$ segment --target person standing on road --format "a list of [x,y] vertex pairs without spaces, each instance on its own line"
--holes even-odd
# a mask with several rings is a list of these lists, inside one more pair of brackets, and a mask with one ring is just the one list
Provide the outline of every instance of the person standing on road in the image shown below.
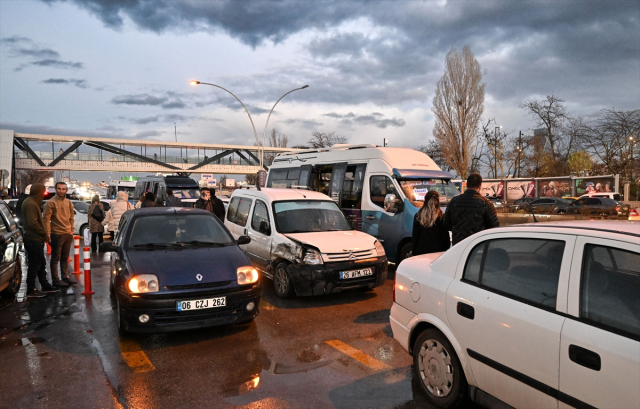
[[145,198],[140,207],[142,208],[151,207],[156,207],[155,196],[152,192],[147,192],[144,197],[146,197]]
[[222,221],[224,220],[224,205],[221,200],[216,197],[211,195],[211,192],[209,188],[203,188],[199,191],[201,192],[200,197],[195,203],[195,208],[203,209],[208,211],[215,215]]
[[[44,196],[45,188],[44,184],[33,184],[30,190],[29,197],[25,199],[22,206],[21,217],[24,230],[24,247],[29,261],[27,273],[27,297],[32,298],[38,298],[46,296],[46,293],[54,293],[59,291],[47,281],[46,264],[46,259],[44,253],[44,245],[48,240],[48,235],[45,229],[44,221],[42,216],[41,207]],[[36,276],[41,286],[41,291],[37,290],[35,284]]]
[[[45,227],[51,247],[50,270],[53,285],[57,287],[68,287],[69,285],[78,284],[76,280],[70,278],[68,271],[68,262],[71,246],[73,242],[74,220],[74,207],[70,200],[65,197],[68,189],[65,182],[57,182],[55,186],[55,193],[54,197],[47,201],[44,207],[44,223]],[[58,274],[58,263],[60,267],[60,271]]]
[[102,224],[105,218],[104,208],[100,200],[98,195],[94,195],[91,204],[88,209],[87,213],[89,221],[89,229],[91,233],[91,251],[97,253],[99,246],[103,241],[104,226]]
[[412,256],[445,251],[451,247],[449,232],[444,226],[443,220],[444,216],[440,208],[440,201],[438,192],[434,190],[428,192],[425,196],[423,205],[414,218],[412,238]]
[[482,184],[482,177],[475,173],[468,176],[466,189],[463,194],[453,197],[447,207],[444,217],[444,227],[448,230],[452,231],[452,246],[468,237],[480,231],[491,228],[499,227],[499,223],[496,211],[494,206],[490,200],[481,196],[479,192]]
[[165,201],[167,207],[183,207],[183,204],[180,198],[174,196],[171,188],[166,188],[167,197]]
[[18,219],[18,224],[23,227],[22,207],[24,202],[29,196],[31,185],[28,185],[25,189],[24,193],[22,193],[19,197],[15,207],[15,214]]
[[121,191],[117,193],[117,197],[116,201],[111,203],[111,207],[107,213],[105,220],[101,223],[104,225],[109,225],[108,229],[110,233],[111,239],[113,241],[118,230],[118,226],[122,215],[128,210],[132,210],[135,208],[128,201],[128,195],[125,191]]

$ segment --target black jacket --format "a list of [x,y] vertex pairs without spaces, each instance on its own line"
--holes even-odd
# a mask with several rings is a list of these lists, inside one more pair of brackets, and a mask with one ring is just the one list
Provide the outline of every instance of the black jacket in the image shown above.
[[463,194],[453,197],[447,207],[444,219],[444,227],[452,232],[452,244],[454,245],[468,237],[480,231],[495,227],[499,227],[499,223],[494,205],[487,199],[483,197],[475,190],[471,189],[467,189]]
[[214,214],[216,216],[224,223],[225,212],[224,205],[222,201],[215,196],[212,196],[209,201],[205,201],[203,198],[199,198],[195,203],[194,207],[197,208],[207,210]]
[[431,227],[425,227],[419,223],[417,217],[414,217],[412,238],[412,256],[445,251],[451,247],[449,232],[444,226],[443,221],[443,216],[439,216]]

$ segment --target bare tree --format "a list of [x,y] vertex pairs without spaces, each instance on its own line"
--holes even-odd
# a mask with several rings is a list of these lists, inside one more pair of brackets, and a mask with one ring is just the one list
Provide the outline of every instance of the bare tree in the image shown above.
[[640,110],[619,111],[613,110],[603,110],[603,116],[597,119],[593,125],[583,125],[579,135],[581,143],[589,154],[599,160],[604,166],[607,173],[620,174],[625,179],[633,179],[634,168],[638,157],[638,146],[637,142],[640,131]]
[[246,181],[248,185],[257,185],[257,174],[246,174],[245,177],[245,181]]
[[439,142],[448,164],[463,178],[467,177],[471,162],[471,153],[476,137],[476,130],[484,108],[484,91],[485,85],[482,81],[482,72],[479,64],[469,46],[465,46],[460,54],[453,48],[447,55],[445,61],[445,72],[442,78],[437,83],[432,110],[436,117],[433,135]]
[[283,134],[279,135],[276,134],[276,130],[277,129],[273,128],[270,135],[269,140],[269,146],[274,147],[287,147],[288,143],[288,138],[287,136]]
[[36,183],[42,183],[46,182],[49,178],[53,177],[54,171],[43,171],[28,169],[30,170],[16,170],[16,177],[17,183],[23,191],[28,185]]
[[442,148],[440,144],[437,140],[430,140],[427,145],[420,145],[415,149],[426,154],[439,166],[441,170],[448,172],[452,170],[451,166],[448,164],[446,159],[442,152]]
[[312,133],[312,138],[307,142],[314,148],[321,148],[330,147],[334,145],[334,144],[345,143],[347,142],[347,138],[343,136],[334,134],[335,132],[328,133],[316,131]]

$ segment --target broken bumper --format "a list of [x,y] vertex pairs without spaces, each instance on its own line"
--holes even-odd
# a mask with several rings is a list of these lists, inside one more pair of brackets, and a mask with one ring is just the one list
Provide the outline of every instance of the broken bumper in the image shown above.
[[[378,257],[369,259],[335,263],[327,263],[320,265],[312,265],[292,264],[287,267],[287,271],[294,287],[296,295],[301,296],[306,296],[336,293],[346,289],[359,288],[367,287],[372,288],[382,285],[386,279],[388,268],[387,257]],[[340,272],[363,269],[365,268],[373,268],[373,275],[363,277],[340,280]]]

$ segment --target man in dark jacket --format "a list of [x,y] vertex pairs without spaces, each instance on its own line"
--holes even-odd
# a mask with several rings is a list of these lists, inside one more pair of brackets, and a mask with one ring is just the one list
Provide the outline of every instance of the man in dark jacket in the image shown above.
[[211,195],[211,190],[208,188],[203,188],[199,191],[201,192],[200,198],[195,202],[195,208],[198,208],[206,210],[210,212],[219,218],[219,220],[224,221],[225,212],[224,205],[221,200],[216,197],[215,194]]
[[180,198],[174,196],[171,188],[167,188],[166,191],[167,196],[165,202],[166,206],[169,207],[183,207],[183,204]]
[[[24,231],[24,246],[29,262],[27,274],[27,297],[36,298],[46,296],[46,293],[54,293],[58,291],[47,280],[46,265],[46,261],[44,253],[44,245],[48,240],[48,236],[45,229],[44,220],[41,211],[41,207],[44,196],[45,186],[41,184],[32,184],[29,195],[22,205],[21,213]],[[36,276],[41,284],[42,291],[38,291],[35,286]]]
[[452,246],[468,237],[480,231],[495,227],[499,227],[499,223],[496,211],[494,206],[490,200],[481,196],[479,192],[482,184],[482,177],[478,174],[470,174],[467,180],[467,187],[463,194],[453,197],[447,207],[444,219],[444,227],[452,232]]

